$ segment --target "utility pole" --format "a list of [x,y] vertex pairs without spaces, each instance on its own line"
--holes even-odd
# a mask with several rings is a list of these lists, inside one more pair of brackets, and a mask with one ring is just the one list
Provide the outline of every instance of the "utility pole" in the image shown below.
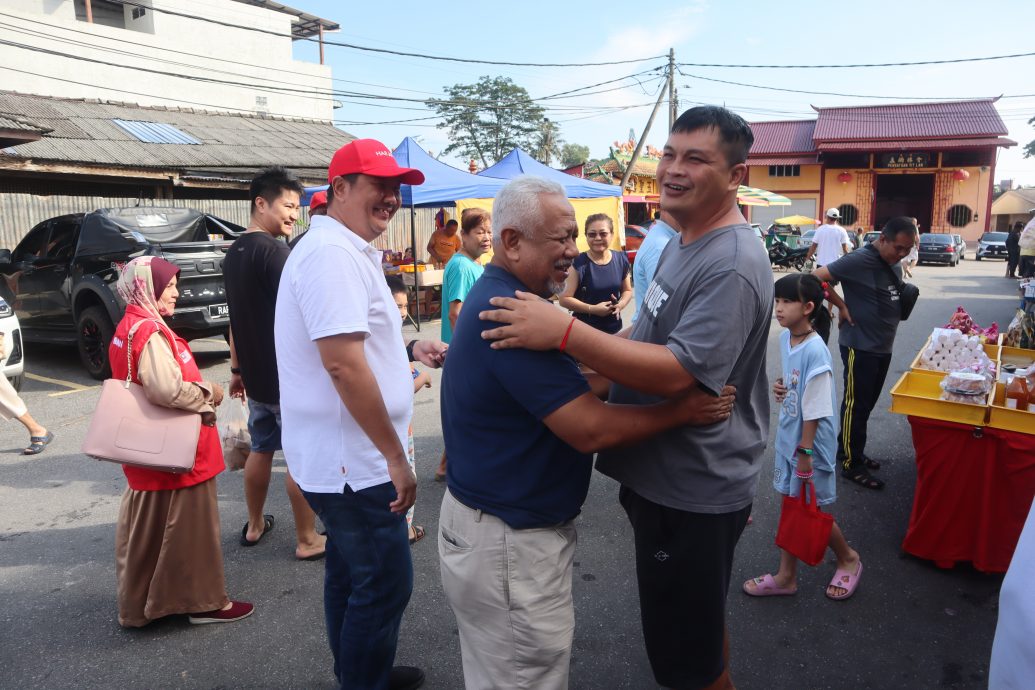
[[[668,86],[663,85],[659,90],[659,95],[645,127],[639,139],[621,179],[620,186],[623,196],[632,173],[636,162],[637,162],[658,111],[667,94],[671,100],[674,87],[674,74],[672,68],[674,61],[674,50],[670,48],[669,61]],[[670,108],[670,125],[675,121]]]
[[670,48],[669,54],[668,75],[669,124],[670,131],[677,117],[676,109],[674,75],[675,69],[674,52],[674,48]]

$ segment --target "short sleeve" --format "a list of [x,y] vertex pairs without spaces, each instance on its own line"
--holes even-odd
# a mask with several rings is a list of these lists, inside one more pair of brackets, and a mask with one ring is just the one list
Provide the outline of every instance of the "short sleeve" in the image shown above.
[[631,268],[627,253],[623,251],[618,254],[622,281],[631,275]]
[[826,266],[835,282],[850,282],[857,280],[858,272],[865,258],[865,251],[852,252],[841,257]]
[[515,349],[493,351],[489,354],[492,372],[499,383],[517,403],[540,421],[573,400],[590,391],[590,387],[573,358],[555,351],[543,352]]
[[448,304],[454,301],[464,301],[467,295],[477,279],[476,271],[471,267],[463,265],[460,260],[447,263],[446,272],[443,282],[444,287],[443,302]]
[[694,290],[692,297],[686,305],[678,323],[669,335],[667,346],[686,370],[704,387],[716,394],[725,386],[754,328],[758,310],[758,295],[746,279],[735,271],[726,271],[712,277]]
[[278,289],[285,264],[290,252],[286,244],[278,240],[274,240],[275,244],[270,245],[266,258],[266,269],[263,273],[268,283],[270,294],[275,295]]
[[292,285],[307,333],[311,340],[346,333],[358,333],[369,334],[369,306],[371,299],[370,287],[363,278],[364,274],[356,260],[345,248],[329,245],[307,256],[297,267]]
[[805,384],[801,399],[802,419],[807,422],[834,416],[832,390],[833,381],[831,371],[827,369],[820,372],[808,380]]

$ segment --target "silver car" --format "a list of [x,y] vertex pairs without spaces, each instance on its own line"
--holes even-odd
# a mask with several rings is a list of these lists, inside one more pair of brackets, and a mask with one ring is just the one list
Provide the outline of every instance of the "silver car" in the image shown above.
[[1009,234],[1005,232],[987,232],[982,235],[978,243],[978,247],[975,258],[979,261],[985,258],[1007,258],[1006,240]]

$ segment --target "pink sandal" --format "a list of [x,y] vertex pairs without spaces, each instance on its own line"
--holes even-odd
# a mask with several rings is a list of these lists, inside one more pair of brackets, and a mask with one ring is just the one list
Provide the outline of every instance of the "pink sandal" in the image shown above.
[[832,579],[828,585],[827,589],[832,586],[841,588],[847,591],[841,595],[831,595],[829,591],[825,591],[826,596],[833,600],[844,600],[850,598],[854,593],[859,583],[860,578],[863,567],[860,559],[856,573],[851,573],[842,569],[837,569]]
[[[755,597],[782,596],[787,596],[796,594],[797,588],[793,588],[779,587],[771,574],[768,573],[762,576],[753,578],[743,583],[742,589],[747,595]],[[751,583],[755,584],[753,589],[749,588]]]

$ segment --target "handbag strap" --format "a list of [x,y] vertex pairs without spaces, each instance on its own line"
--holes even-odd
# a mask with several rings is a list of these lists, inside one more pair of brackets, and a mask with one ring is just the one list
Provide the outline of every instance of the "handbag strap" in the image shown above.
[[904,284],[904,280],[896,274],[891,266],[880,256],[879,252],[872,244],[868,244],[865,248],[877,253],[877,258],[881,264],[889,274],[900,293],[902,292]]
[[132,381],[132,343],[133,337],[140,326],[146,322],[154,323],[158,331],[163,333],[169,341],[174,357],[176,356],[176,348],[174,340],[167,334],[165,334],[160,323],[154,319],[141,319],[134,324],[130,329],[127,336],[127,344],[126,348],[127,354],[127,374],[124,387],[128,389]]

